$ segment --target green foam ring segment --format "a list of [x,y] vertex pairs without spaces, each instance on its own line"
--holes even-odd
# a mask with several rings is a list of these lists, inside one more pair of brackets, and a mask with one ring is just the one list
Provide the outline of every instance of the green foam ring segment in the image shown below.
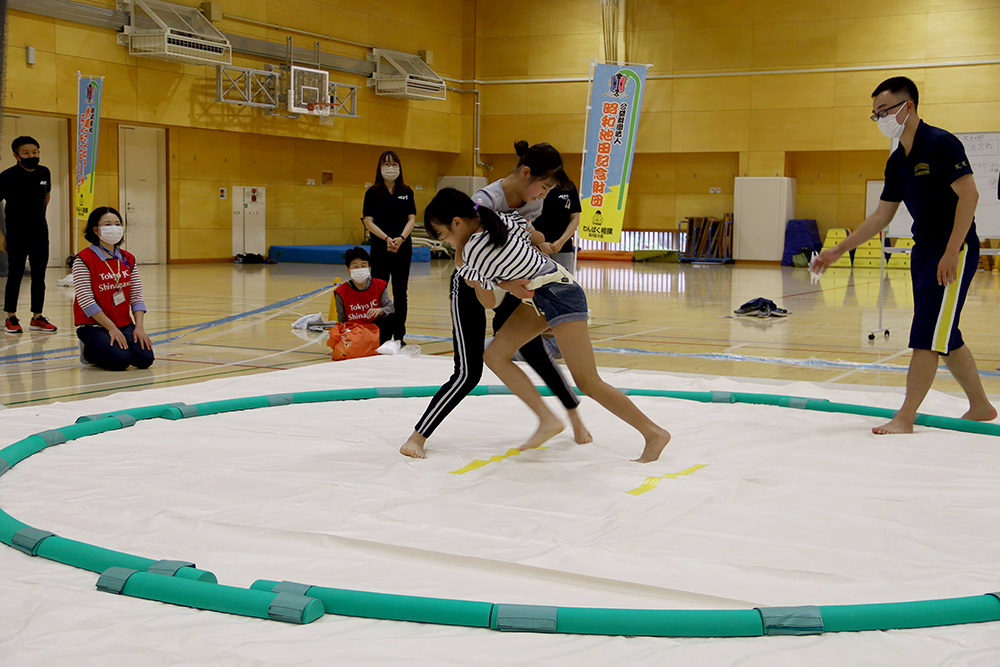
[[116,567],[105,571],[98,583],[98,589],[123,595],[200,609],[301,624],[310,623],[325,615],[324,605],[318,600],[288,593],[275,593],[202,582]]
[[[258,580],[248,589],[219,585],[214,574],[177,561],[158,561],[52,535],[24,524],[0,509],[0,541],[10,546],[21,536],[33,536],[31,554],[101,574],[100,590],[190,607],[295,623],[309,623],[327,614],[517,631],[580,634],[676,637],[736,637],[917,628],[1000,621],[1000,593],[946,599],[909,602],[738,610],[653,610],[533,606],[407,596]],[[5,472],[27,457],[60,443],[134,425],[138,421],[159,418],[174,420],[281,405],[381,398],[434,396],[439,386],[383,387],[302,392],[222,400],[190,405],[180,403],[157,405],[82,417],[75,424],[36,434],[0,449]],[[894,410],[799,397],[739,392],[701,392],[646,389],[621,389],[627,395],[678,399],[708,403],[743,403],[886,418],[894,417]],[[920,414],[914,423],[932,428],[1000,436],[1000,425],[932,415]],[[511,395],[507,387],[478,385],[471,395]],[[157,572],[165,562],[172,564],[173,577]],[[552,395],[547,386],[538,388],[543,395]]]

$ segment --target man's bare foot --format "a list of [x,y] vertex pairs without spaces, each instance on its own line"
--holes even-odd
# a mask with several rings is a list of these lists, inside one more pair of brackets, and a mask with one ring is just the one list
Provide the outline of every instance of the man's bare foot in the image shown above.
[[990,404],[986,404],[985,406],[972,408],[963,415],[962,419],[985,422],[995,420],[998,414],[996,409]]
[[894,434],[909,434],[913,432],[913,423],[908,421],[902,420],[897,416],[889,422],[881,426],[872,428],[872,432],[877,435]]
[[554,417],[541,421],[536,431],[526,443],[518,448],[522,451],[537,448],[556,435],[560,433],[565,429],[565,425],[561,421]]
[[646,443],[642,455],[633,461],[643,463],[656,461],[671,439],[671,434],[664,429],[658,428],[656,432],[646,437]]
[[574,439],[577,444],[587,444],[593,442],[593,438],[589,431],[584,424],[578,413],[578,409],[569,410],[567,414],[574,432]]
[[426,439],[421,436],[417,433],[414,433],[402,446],[400,449],[401,454],[417,459],[425,459],[426,455],[423,446]]

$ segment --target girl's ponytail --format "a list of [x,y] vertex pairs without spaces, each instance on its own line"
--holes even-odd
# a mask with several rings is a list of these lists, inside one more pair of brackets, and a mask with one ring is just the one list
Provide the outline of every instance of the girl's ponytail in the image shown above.
[[478,206],[478,213],[482,226],[488,237],[491,244],[498,247],[505,244],[509,234],[509,230],[497,213],[483,206]]
[[450,226],[454,218],[473,219],[478,217],[484,230],[487,234],[492,245],[501,246],[507,241],[508,233],[507,227],[496,213],[484,206],[475,204],[469,196],[454,188],[442,188],[428,204],[425,210],[424,221],[425,228],[431,238],[438,238],[438,233],[434,230],[433,225]]

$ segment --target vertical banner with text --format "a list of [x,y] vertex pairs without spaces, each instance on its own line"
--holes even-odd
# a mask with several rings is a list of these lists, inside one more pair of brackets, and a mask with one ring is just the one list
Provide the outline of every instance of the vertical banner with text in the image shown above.
[[77,140],[75,158],[76,186],[75,218],[86,220],[94,206],[94,187],[98,142],[101,98],[103,87],[103,77],[83,77],[78,72],[78,97]]
[[593,74],[589,116],[587,122],[587,140],[580,187],[581,207],[580,238],[613,243],[620,242],[640,111],[646,80],[647,67],[598,64],[593,67]]

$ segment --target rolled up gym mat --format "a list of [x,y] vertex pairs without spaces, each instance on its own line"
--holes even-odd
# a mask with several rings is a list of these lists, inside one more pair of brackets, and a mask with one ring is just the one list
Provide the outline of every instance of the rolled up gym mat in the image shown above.
[[274,592],[293,591],[321,601],[327,613],[349,616],[387,620],[418,622],[482,628],[489,628],[493,607],[493,603],[398,595],[329,588],[284,582],[259,580],[250,585],[253,590]]
[[299,624],[311,623],[324,615],[324,604],[317,599],[289,593],[276,593],[201,582],[131,570],[127,568],[110,568],[103,572],[98,584],[98,590],[200,609]]

